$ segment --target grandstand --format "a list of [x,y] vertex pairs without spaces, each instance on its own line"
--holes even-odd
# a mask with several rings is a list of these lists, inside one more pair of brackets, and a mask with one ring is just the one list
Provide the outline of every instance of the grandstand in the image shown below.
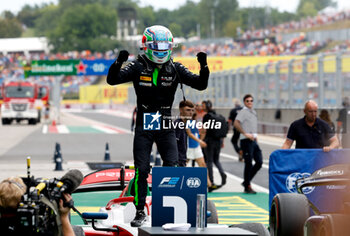
[[[265,58],[262,63],[277,61],[276,57],[285,56],[315,55],[320,52],[327,53],[337,53],[344,50],[347,50],[350,46],[348,39],[350,35],[350,10],[345,11],[333,12],[322,12],[316,16],[303,19],[297,22],[293,21],[262,29],[250,30],[241,33],[241,37],[235,39],[231,38],[223,38],[196,40],[188,40],[181,43],[179,48],[173,52],[175,59],[185,63],[185,57],[194,58],[198,51],[204,51],[208,54],[210,63],[210,58],[216,58],[215,61],[226,62],[219,57],[231,58],[244,56],[247,57]],[[87,50],[81,52],[73,51],[61,53],[50,53],[48,44],[46,38],[31,38],[21,39],[1,39],[3,43],[0,42],[0,80],[13,79],[24,79],[23,67],[32,60],[57,60],[80,59],[112,59],[116,58],[118,50],[111,50],[107,52],[99,52],[93,53]],[[81,85],[104,84],[104,77],[78,76],[68,76],[62,80],[62,88],[63,94],[77,94]],[[228,68],[222,64],[211,66],[211,72],[233,69],[237,67]],[[51,84],[54,79],[52,76],[45,76],[31,79]],[[257,65],[253,64],[250,69],[242,68],[237,72],[242,77],[246,70],[248,74],[252,74],[251,69]],[[333,106],[338,105],[338,101],[334,97],[324,103]],[[283,83],[284,89],[288,89],[284,82],[287,79],[281,75],[281,83]],[[189,68],[195,71],[196,65],[190,64]],[[289,62],[282,63],[283,66],[288,66]],[[271,100],[268,106],[275,106]],[[286,97],[280,101],[289,101]],[[226,99],[227,106],[231,101]],[[244,64],[240,66],[246,67],[248,65]],[[332,61],[336,61],[334,55]],[[131,54],[130,58],[136,57]],[[298,68],[303,66],[299,63]],[[285,73],[283,67],[281,72]],[[299,82],[297,89],[301,86]],[[268,56],[275,56],[273,59]],[[335,84],[330,81],[328,84]],[[265,68],[263,64],[260,68]],[[314,60],[317,61],[319,56]],[[274,80],[271,84],[273,87]],[[302,59],[294,59],[298,61]],[[266,106],[265,102],[262,106]]]

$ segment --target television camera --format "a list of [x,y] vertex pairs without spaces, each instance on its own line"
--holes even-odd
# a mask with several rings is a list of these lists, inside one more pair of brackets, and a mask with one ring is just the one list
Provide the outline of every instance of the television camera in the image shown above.
[[[7,232],[7,235],[22,235],[49,236],[62,236],[59,206],[59,200],[64,199],[62,194],[67,193],[71,194],[79,186],[83,179],[82,173],[78,170],[70,170],[60,179],[54,178],[50,179],[42,178],[35,178],[30,175],[30,158],[27,158],[27,177],[22,177],[23,180],[27,187],[27,191],[23,195],[17,209],[7,213],[6,209],[2,209],[0,220],[0,228],[1,232]],[[81,213],[74,207],[74,201],[72,200],[68,202],[64,202],[64,206],[71,208],[79,214]]]

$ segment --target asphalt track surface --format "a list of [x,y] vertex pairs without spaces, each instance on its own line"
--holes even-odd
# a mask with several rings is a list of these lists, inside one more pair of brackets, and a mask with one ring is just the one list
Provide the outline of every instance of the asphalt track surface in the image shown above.
[[[110,113],[103,111],[88,111],[70,112],[62,112],[60,122],[69,129],[69,133],[50,132],[51,122],[46,123],[44,122],[35,126],[29,126],[25,124],[14,124],[10,126],[0,126],[0,137],[3,141],[0,145],[0,177],[4,174],[3,170],[7,170],[6,166],[19,165],[23,162],[23,173],[25,173],[25,157],[31,156],[33,165],[35,165],[52,162],[56,143],[59,143],[64,163],[79,163],[104,161],[104,156],[106,143],[108,142],[111,160],[115,162],[132,162],[133,135],[130,131],[130,126],[131,122],[127,113],[119,112]],[[264,159],[264,163],[263,167],[254,178],[253,183],[258,185],[267,190],[268,188],[268,160],[271,153],[275,150],[281,147],[282,140],[267,137],[259,138],[259,144],[263,154]],[[238,180],[243,176],[244,163],[238,162],[238,158],[230,142],[230,133],[229,137],[225,139],[224,147],[221,152],[220,160],[226,172]],[[117,131],[113,133],[97,132],[86,127],[99,126],[99,130],[110,129]],[[213,182],[220,184],[221,178],[216,178]]]
[[[77,168],[85,174],[92,172],[85,163],[90,162],[104,162],[106,142],[109,144],[111,162],[132,163],[133,134],[130,130],[131,122],[130,110],[124,111],[93,110],[87,111],[71,111],[62,111],[59,122],[53,127],[52,121],[45,121],[34,126],[30,126],[24,123],[7,126],[0,125],[0,170],[0,179],[15,175],[23,175],[27,174],[26,163],[26,157],[30,156],[32,161],[31,168],[32,173],[35,177],[58,178],[65,174],[67,170]],[[220,222],[226,224],[232,224],[246,222],[258,222],[268,225],[268,160],[271,153],[282,146],[283,139],[265,136],[259,137],[259,143],[264,159],[264,165],[253,180],[253,188],[258,191],[257,195],[242,194],[243,188],[240,184],[242,182],[244,163],[238,162],[238,158],[230,142],[231,134],[225,140],[224,147],[221,152],[220,160],[228,176],[227,184],[219,190],[208,194],[208,198],[215,202],[218,212]],[[63,162],[63,171],[55,171],[55,165],[53,159],[56,143],[60,145]],[[214,171],[214,182],[220,185],[221,179],[217,171]],[[81,203],[81,210],[91,210],[92,205]]]
[[[243,176],[244,163],[238,162],[238,158],[236,154],[230,141],[231,133],[228,138],[225,139],[224,147],[221,152],[220,160],[223,167],[225,171],[235,176],[239,177]],[[260,144],[259,142],[260,147],[262,151],[265,165],[258,173],[254,179],[254,183],[267,189],[268,189],[268,160],[271,153],[275,150],[281,147],[281,139],[268,139],[267,140],[265,136]],[[132,152],[128,152],[132,150],[132,139],[127,138],[128,135],[121,134],[112,141],[110,142],[111,152],[111,158],[114,160],[132,160]],[[130,126],[130,120],[112,115],[105,114],[101,113],[89,112],[83,112],[79,113],[72,113],[75,115],[84,117],[89,119],[98,121],[114,126],[123,127],[121,128],[128,129]],[[216,181],[219,185],[221,180],[220,179]],[[116,155],[117,152],[120,155]],[[118,148],[115,150],[116,146]]]

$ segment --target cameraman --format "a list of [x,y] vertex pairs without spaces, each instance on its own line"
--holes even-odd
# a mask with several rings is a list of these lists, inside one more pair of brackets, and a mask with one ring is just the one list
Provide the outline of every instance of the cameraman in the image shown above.
[[[27,188],[23,181],[21,177],[10,177],[0,182],[0,225],[1,231],[5,230],[7,236],[12,233],[13,236],[16,233],[8,227],[4,228],[4,226],[8,226],[12,223],[16,223],[15,220],[17,220],[16,215],[18,206],[21,201],[23,194],[25,194]],[[75,234],[69,220],[69,214],[70,208],[63,206],[63,201],[64,200],[60,199],[59,206],[60,217],[62,224],[62,228],[63,236],[75,236]],[[73,198],[68,194],[63,192],[63,196],[66,202],[69,202]]]

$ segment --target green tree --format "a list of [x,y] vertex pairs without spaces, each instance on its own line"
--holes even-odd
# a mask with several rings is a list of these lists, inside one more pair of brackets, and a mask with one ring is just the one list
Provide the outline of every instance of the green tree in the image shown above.
[[296,14],[285,11],[286,12],[280,12],[276,9],[271,9],[270,18],[270,25],[273,26],[281,23],[288,22],[293,20],[297,20],[298,18]]
[[187,1],[185,5],[182,6],[178,9],[172,12],[173,13],[172,20],[178,24],[181,25],[182,30],[181,34],[175,35],[178,37],[182,36],[183,37],[187,37],[194,36],[198,33],[196,32],[198,21],[199,9],[196,3],[195,3],[191,1]]
[[20,36],[22,33],[22,27],[20,23],[14,16],[12,13],[7,11],[4,14],[5,17],[2,20],[0,17],[0,38],[11,38],[20,37]]
[[314,3],[312,2],[305,2],[305,4],[304,4],[299,8],[298,9],[298,13],[300,17],[313,16],[317,15],[317,10]]
[[155,24],[156,18],[155,13],[153,9],[154,8],[149,6],[144,8],[138,9],[138,16],[139,18],[138,31],[142,34],[145,28]]
[[15,15],[10,11],[4,11],[3,13],[3,17],[6,19],[14,19],[15,17]]
[[236,31],[238,26],[239,28],[240,24],[238,21],[234,21],[230,20],[231,21],[227,21],[223,29],[223,32],[224,36],[231,37],[235,37],[237,32]]
[[155,15],[155,20],[154,24],[161,25],[166,26],[164,27],[169,27],[170,24],[177,21],[174,20],[173,14],[174,16],[173,12],[170,11],[166,9],[161,9],[157,11]]
[[[238,5],[237,0],[201,0],[199,4],[199,17],[198,21],[200,22],[201,26],[201,33],[203,33],[209,37],[213,36],[218,37],[223,36],[223,28],[226,22],[231,19],[235,19],[235,14],[237,13]],[[214,22],[215,32],[213,32],[212,26]]]
[[29,28],[34,27],[35,23],[35,20],[39,18],[40,16],[40,9],[37,5],[33,7],[32,7],[29,5],[25,5],[20,11],[17,15],[17,19],[23,24]]
[[55,5],[49,5],[45,7],[40,9],[40,17],[35,20],[34,25],[34,31],[36,36],[46,36],[52,33],[56,28],[61,15],[61,11],[59,7]]
[[235,12],[236,14],[238,8],[238,4],[237,0],[219,0],[217,3],[215,11],[215,18],[216,28],[218,28],[219,34],[219,36],[222,36],[223,34],[222,28],[223,29],[227,22],[227,21],[235,19]]
[[179,37],[179,35],[182,35],[182,29],[181,25],[180,25],[176,23],[172,23],[169,25],[169,29],[172,33],[174,37]]
[[337,4],[338,3],[331,1],[333,0],[300,0],[297,9],[297,14],[301,17],[309,16],[313,16],[315,15],[321,10],[329,6],[336,6]]
[[[54,31],[49,33],[49,38],[56,51],[63,51],[76,50],[80,51],[88,49],[92,50],[92,41],[102,37],[107,38],[115,34],[115,30],[116,14],[115,10],[97,3],[94,4],[76,5],[66,10],[60,18]],[[98,50],[96,47],[94,50]]]

